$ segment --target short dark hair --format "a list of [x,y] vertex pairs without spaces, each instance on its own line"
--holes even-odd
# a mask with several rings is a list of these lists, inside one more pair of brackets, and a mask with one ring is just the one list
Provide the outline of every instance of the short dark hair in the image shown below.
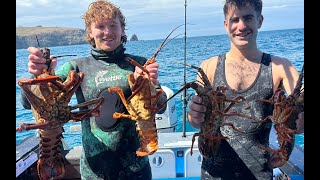
[[223,9],[224,13],[225,17],[226,17],[230,8],[234,6],[235,7],[240,9],[240,8],[249,6],[253,7],[258,14],[261,15],[262,11],[262,0],[226,0]]

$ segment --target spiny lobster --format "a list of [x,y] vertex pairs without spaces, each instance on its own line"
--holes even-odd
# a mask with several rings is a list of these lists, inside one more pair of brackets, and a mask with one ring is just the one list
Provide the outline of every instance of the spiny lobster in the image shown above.
[[136,129],[139,135],[140,141],[140,147],[136,152],[137,156],[143,156],[150,155],[157,151],[158,147],[158,139],[155,118],[156,113],[160,111],[165,105],[165,103],[161,105],[157,105],[163,91],[160,87],[157,91],[156,87],[150,79],[150,75],[146,67],[148,65],[154,63],[156,57],[162,48],[177,36],[167,41],[169,37],[180,25],[173,30],[171,32],[165,39],[152,57],[148,59],[144,65],[141,65],[131,58],[126,59],[133,65],[138,67],[142,70],[144,74],[134,78],[134,74],[130,73],[128,76],[128,80],[130,88],[132,92],[131,96],[126,99],[121,88],[116,87],[112,87],[108,88],[109,93],[110,92],[114,91],[118,93],[129,114],[115,112],[112,117],[116,119],[121,118],[128,118],[136,121]]
[[[235,130],[239,132],[244,132],[236,127],[231,123],[225,121],[227,117],[234,116],[239,116],[247,118],[251,120],[256,120],[251,117],[244,114],[232,112],[228,113],[232,106],[233,106],[237,103],[243,102],[247,105],[246,109],[250,108],[250,106],[244,97],[240,96],[236,97],[233,99],[228,99],[226,96],[227,87],[223,86],[219,86],[214,90],[209,80],[204,71],[200,68],[192,65],[185,64],[183,65],[189,66],[197,70],[199,76],[202,82],[198,81],[197,80],[186,84],[171,97],[167,100],[169,100],[179,93],[186,89],[191,88],[195,90],[198,96],[202,97],[202,103],[206,105],[207,109],[205,113],[205,120],[201,124],[199,133],[194,133],[192,138],[192,142],[190,154],[192,155],[192,151],[196,135],[198,137],[198,144],[199,150],[202,155],[206,157],[212,157],[217,151],[220,145],[221,139],[226,139],[229,137],[226,137],[221,134],[220,127],[225,126],[231,126]],[[226,103],[230,103],[227,107]]]
[[[43,70],[43,73],[38,76],[34,79],[29,79],[23,78],[18,80],[18,83],[24,92],[26,97],[31,105],[33,116],[35,117],[36,123],[22,123],[15,131],[19,131],[35,129],[39,129],[40,139],[40,147],[39,158],[37,164],[38,177],[43,180],[52,179],[61,179],[65,173],[64,161],[62,153],[62,144],[61,140],[63,131],[63,125],[70,120],[75,122],[83,120],[90,116],[98,116],[99,114],[98,108],[100,107],[103,101],[103,98],[98,98],[73,106],[68,105],[72,96],[80,85],[84,77],[82,72],[77,73],[74,71],[70,71],[65,81],[61,78],[55,75],[54,70],[49,68],[48,70]],[[41,49],[49,67],[51,62],[50,55],[50,50],[47,48],[41,48]],[[95,107],[89,110],[75,111],[76,109],[89,106],[90,105],[96,105]]]
[[303,64],[302,69],[293,92],[288,96],[285,95],[285,91],[283,89],[279,88],[276,90],[271,98],[266,100],[256,100],[260,102],[265,102],[273,104],[274,108],[272,115],[267,117],[263,120],[258,122],[263,122],[269,120],[273,121],[275,132],[276,130],[279,145],[279,149],[273,149],[262,146],[258,146],[262,149],[271,152],[272,154],[268,162],[269,165],[274,168],[282,166],[288,161],[294,147],[295,139],[295,134],[297,134],[296,125],[295,120],[298,119],[298,114],[304,111],[304,89],[303,85],[304,73],[304,66]]

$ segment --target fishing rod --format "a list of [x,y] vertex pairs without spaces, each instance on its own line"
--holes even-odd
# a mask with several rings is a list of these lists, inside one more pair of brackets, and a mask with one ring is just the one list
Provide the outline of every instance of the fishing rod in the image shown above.
[[[186,87],[183,91],[183,99],[182,97],[183,103],[183,132],[182,137],[186,137],[186,109],[187,105],[186,94]],[[187,0],[185,0],[185,16],[184,20],[185,18],[185,24],[184,22],[185,26],[184,39],[184,64],[186,64],[186,23],[187,25],[186,20],[186,14]],[[186,83],[186,66],[184,66],[184,82],[183,84],[185,87]]]

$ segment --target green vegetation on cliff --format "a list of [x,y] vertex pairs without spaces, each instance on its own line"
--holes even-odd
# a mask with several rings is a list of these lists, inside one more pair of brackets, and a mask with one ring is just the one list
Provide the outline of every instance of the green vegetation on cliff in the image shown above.
[[38,43],[36,37],[36,35],[38,39],[41,47],[60,46],[68,45],[85,44],[87,43],[85,39],[84,38],[85,32],[83,29],[75,28],[53,27],[46,27],[39,26],[35,27],[16,27],[16,49],[25,49],[30,46],[38,47]]

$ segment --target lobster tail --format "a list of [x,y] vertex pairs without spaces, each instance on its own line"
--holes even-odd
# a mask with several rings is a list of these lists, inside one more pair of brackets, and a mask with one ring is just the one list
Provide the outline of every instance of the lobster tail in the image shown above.
[[146,120],[148,121],[139,122],[138,120],[137,125],[137,130],[139,134],[140,140],[140,146],[138,150],[136,152],[137,156],[143,156],[150,155],[157,151],[158,147],[158,138],[157,134],[156,125],[154,121],[152,120]]
[[54,179],[60,179],[64,176],[65,172],[65,168],[64,161],[62,153],[62,143],[61,141],[63,129],[62,127],[51,130],[40,130],[40,154],[39,159],[37,163],[37,166],[38,174],[41,180]]
[[273,153],[268,161],[269,166],[272,167],[280,167],[284,165],[288,161],[291,154],[294,148],[294,135],[291,135],[292,141],[289,141],[281,140],[278,135],[278,139],[280,143],[280,149]]

